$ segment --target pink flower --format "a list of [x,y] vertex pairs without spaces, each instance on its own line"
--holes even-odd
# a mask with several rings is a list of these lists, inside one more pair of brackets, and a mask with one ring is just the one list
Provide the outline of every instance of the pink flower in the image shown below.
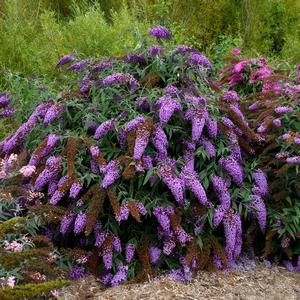
[[241,50],[237,48],[233,48],[231,52],[233,55],[240,55],[241,54]]
[[36,272],[31,275],[30,276],[31,278],[37,281],[44,281],[46,280],[46,276],[40,273],[40,272]]
[[249,64],[249,61],[245,60],[246,61],[242,61],[238,63],[234,66],[234,72],[239,73],[243,71],[245,67]]
[[2,179],[6,177],[7,175],[5,171],[3,170],[1,170],[0,173],[0,179]]
[[7,286],[13,288],[15,284],[15,277],[13,276],[9,276],[6,283]]
[[20,170],[20,172],[23,176],[28,177],[32,175],[34,172],[35,174],[36,168],[37,167],[28,165],[23,167]]
[[57,298],[60,296],[60,292],[59,291],[55,289],[56,290],[51,290],[50,293],[52,297]]
[[15,241],[11,242],[11,243],[7,241],[4,241],[4,249],[8,251],[18,252],[22,251],[23,247],[22,244]]

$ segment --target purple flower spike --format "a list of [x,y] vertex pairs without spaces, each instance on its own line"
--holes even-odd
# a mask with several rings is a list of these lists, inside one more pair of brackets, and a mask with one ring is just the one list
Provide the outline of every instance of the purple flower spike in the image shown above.
[[95,139],[99,139],[101,138],[109,132],[113,130],[115,126],[115,120],[113,119],[111,119],[104,122],[97,128],[95,133],[94,136]]
[[77,216],[75,220],[74,227],[74,231],[75,235],[77,235],[84,231],[85,225],[86,227],[87,218],[87,214],[82,212],[80,212]]
[[63,235],[67,233],[69,230],[70,232],[71,226],[72,224],[75,218],[75,217],[74,213],[70,212],[68,213],[67,213],[65,217],[62,220],[60,226],[60,231]]
[[259,224],[262,231],[263,232],[265,231],[267,219],[267,213],[265,205],[262,198],[258,195],[252,195],[251,198],[251,205],[253,205],[256,211],[257,219]]
[[4,111],[0,113],[0,119],[3,118],[7,118],[13,115],[14,111],[11,107],[7,107]]
[[169,188],[176,200],[179,204],[183,204],[183,197],[184,189],[182,181],[175,175],[170,165],[164,164],[159,167],[158,170],[162,178],[163,183],[167,185],[168,189]]
[[259,169],[260,170],[258,170],[252,174],[252,176],[254,180],[257,187],[256,192],[256,194],[263,196],[267,195],[268,193],[268,184],[267,179],[263,171]]
[[176,97],[178,96],[180,92],[177,87],[176,87],[172,85],[168,85],[165,90],[166,90],[166,93],[172,97]]
[[217,135],[218,128],[217,121],[213,120],[212,119],[208,117],[206,120],[206,124],[208,136],[212,139],[215,139]]
[[159,260],[160,256],[162,252],[162,250],[160,248],[156,247],[150,247],[149,251],[150,257],[150,261],[152,264],[156,264]]
[[113,238],[113,247],[116,252],[121,252],[122,250],[121,241],[119,237],[114,235]]
[[191,63],[194,65],[200,65],[206,68],[211,69],[212,67],[212,65],[210,61],[203,55],[199,53],[193,53],[191,57]]
[[228,103],[237,103],[241,100],[240,99],[238,95],[235,91],[227,91],[225,95],[222,96],[223,101],[227,102]]
[[213,221],[213,223],[214,227],[218,227],[219,225],[222,221],[224,216],[227,209],[226,209],[221,205],[219,205],[215,210]]
[[223,219],[224,231],[225,232],[226,244],[225,251],[227,258],[230,264],[233,260],[234,250],[235,248],[237,231],[236,220],[235,215],[231,209],[227,211]]
[[70,66],[67,70],[68,71],[80,72],[81,71],[88,65],[89,61],[87,60],[83,60],[79,62],[77,62],[75,63]]
[[87,272],[86,274],[84,267],[80,266],[76,266],[72,267],[72,268],[69,273],[69,278],[72,280],[78,280],[83,277],[87,276]]
[[105,175],[101,184],[101,188],[105,189],[109,187],[109,186],[113,184],[120,178],[121,174],[118,164],[116,161],[111,161],[108,165],[106,170]]
[[155,57],[160,55],[161,53],[161,47],[157,45],[154,45],[150,47],[149,50],[149,54],[151,58],[155,58]]
[[204,189],[200,182],[199,178],[195,171],[190,169],[186,167],[184,167],[181,172],[180,177],[186,188],[188,188],[195,196],[202,205],[210,207],[211,205],[208,200]]
[[205,123],[205,119],[204,112],[200,109],[190,109],[186,111],[186,116],[185,114],[186,119],[191,121],[192,123],[192,140],[195,142],[197,142],[200,138],[202,134]]
[[231,203],[231,199],[230,194],[228,191],[226,181],[222,178],[218,176],[213,176],[212,178],[212,182],[214,190],[217,196],[219,201],[221,202],[221,206],[225,209],[229,209]]
[[9,99],[7,94],[5,93],[4,93],[0,95],[0,108],[5,108],[9,103]]
[[118,272],[114,275],[111,281],[111,284],[112,286],[116,286],[123,282],[127,280],[127,278],[128,266],[120,265],[118,268]]
[[111,251],[108,252],[103,254],[102,256],[103,262],[105,266],[106,269],[108,270],[112,269],[112,257],[113,259],[112,255],[113,256]]
[[75,199],[78,195],[80,192],[82,188],[83,187],[81,183],[77,182],[73,183],[70,189],[70,195],[69,193],[70,198],[71,198]]
[[199,142],[204,148],[207,151],[209,158],[217,156],[216,155],[216,150],[213,144],[207,139],[203,137],[202,136],[200,140],[199,141]]
[[148,32],[150,36],[152,36],[156,38],[159,42],[161,39],[165,39],[170,40],[172,38],[172,34],[171,33],[166,27],[162,26],[158,26],[156,27],[150,28]]
[[126,248],[125,253],[126,262],[129,263],[133,260],[134,254],[135,254],[136,246],[135,244],[127,244]]
[[61,104],[55,104],[51,106],[47,111],[44,118],[44,124],[48,125],[50,123],[54,120],[63,112],[64,108]]
[[145,122],[145,117],[142,115],[136,117],[135,118],[128,122],[124,128],[124,131],[127,132],[128,132],[137,128],[141,123]]
[[288,113],[293,111],[293,108],[289,107],[282,106],[280,107],[275,108],[275,113],[280,114]]
[[167,137],[163,129],[158,125],[156,125],[155,128],[154,132],[152,133],[152,137],[151,141],[153,145],[157,151],[160,155],[161,159],[163,157],[167,158],[167,153],[168,141]]
[[177,111],[181,111],[182,109],[181,105],[178,100],[172,98],[168,96],[163,96],[156,101],[156,104],[160,106],[159,115],[161,125],[162,124],[166,124],[171,118],[173,114]]
[[129,84],[131,88],[131,91],[134,92],[136,91],[138,87],[138,83],[134,77],[131,74],[127,73],[115,73],[113,74],[108,76],[104,78],[102,82],[105,87],[111,86],[117,84]]
[[300,163],[300,156],[296,156],[292,157],[288,157],[286,160],[287,163],[292,164],[296,164]]
[[153,209],[153,214],[157,219],[158,223],[160,224],[164,231],[168,232],[169,230],[170,232],[170,221],[168,216],[164,208],[159,206],[158,206]]
[[63,65],[67,64],[74,60],[77,55],[75,53],[71,53],[73,54],[70,54],[63,56],[57,64],[56,66],[57,68],[62,66]]
[[123,220],[125,221],[127,220],[129,216],[129,211],[130,213],[128,206],[126,202],[125,204],[121,206],[120,213],[119,215],[115,217],[116,221],[120,222],[119,223]]
[[146,64],[146,60],[143,54],[130,54],[126,56],[125,56],[124,60],[129,63],[136,64]]
[[220,166],[230,175],[232,179],[237,185],[241,186],[243,183],[243,179],[244,175],[243,174],[243,170],[241,166],[232,156],[228,156],[227,158],[221,158],[219,162]]

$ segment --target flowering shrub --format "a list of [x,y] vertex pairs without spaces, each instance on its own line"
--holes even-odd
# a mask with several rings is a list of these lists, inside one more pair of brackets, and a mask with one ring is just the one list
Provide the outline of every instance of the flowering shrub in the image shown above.
[[77,62],[75,55],[64,56],[56,66],[61,69],[68,64],[67,71],[70,77],[70,90],[39,104],[25,123],[0,143],[0,152],[3,162],[8,161],[12,154],[28,156],[27,162],[14,172],[3,172],[4,192],[10,192],[12,181],[18,180],[23,189],[14,193],[25,195],[25,206],[30,213],[43,215],[44,229],[43,233],[61,248],[81,247],[87,253],[84,259],[89,261],[88,267],[77,261],[68,275],[72,279],[77,279],[91,272],[97,274],[103,284],[113,286],[133,278],[142,280],[152,276],[166,273],[179,280],[190,280],[193,272],[199,269],[228,268],[239,258],[243,245],[243,235],[252,224],[258,224],[261,232],[265,231],[267,219],[264,198],[269,192],[265,176],[253,157],[253,146],[261,137],[250,128],[240,108],[240,99],[237,93],[225,89],[221,90],[214,81],[212,65],[206,57],[191,47],[181,45],[170,49],[163,41],[171,39],[171,33],[163,27],[149,29],[150,39],[156,38],[159,45],[147,46],[147,41],[140,41],[143,45],[138,52],[122,58],[91,59]]
[[263,58],[242,60],[234,57],[221,73],[223,83],[227,82],[233,89],[246,96],[243,102],[247,118],[257,134],[261,136],[261,142],[256,148],[256,153],[260,159],[259,164],[268,175],[270,196],[267,202],[268,216],[268,224],[264,256],[279,255],[286,259],[295,261],[300,260],[300,225],[299,221],[300,215],[300,195],[299,174],[300,152],[300,110],[299,105],[300,87],[299,83],[300,75],[300,66],[297,66],[296,71],[285,75],[267,65],[267,60]]

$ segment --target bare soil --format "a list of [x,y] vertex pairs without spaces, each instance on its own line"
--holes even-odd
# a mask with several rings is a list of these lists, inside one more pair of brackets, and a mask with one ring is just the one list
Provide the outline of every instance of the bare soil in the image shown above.
[[262,263],[253,268],[241,270],[232,270],[225,272],[220,271],[215,273],[204,272],[200,272],[192,282],[186,283],[175,282],[168,278],[158,279],[142,284],[127,284],[107,289],[103,289],[97,280],[92,276],[81,280],[70,286],[62,289],[60,299],[75,300],[91,299],[108,300],[142,300],[146,299],[179,300],[185,299],[189,300],[200,299],[216,299],[220,300],[241,299],[250,300],[258,299],[262,300],[269,299],[280,300],[284,299],[291,300],[300,300],[300,273],[289,272],[284,267],[277,267],[267,268]]

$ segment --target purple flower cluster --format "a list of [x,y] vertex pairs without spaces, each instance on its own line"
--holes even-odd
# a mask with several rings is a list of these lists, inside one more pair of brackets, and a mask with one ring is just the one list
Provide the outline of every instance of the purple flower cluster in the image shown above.
[[77,55],[74,53],[70,54],[69,54],[62,57],[59,61],[56,66],[58,68],[73,61],[76,57]]
[[67,70],[67,71],[71,71],[78,72],[83,71],[86,66],[88,65],[89,61],[87,60],[84,60],[77,62],[71,65]]
[[117,272],[113,277],[111,281],[111,285],[114,286],[118,285],[123,282],[127,280],[127,278],[128,266],[120,265],[118,266],[118,270]]
[[44,124],[48,125],[50,123],[56,119],[64,110],[64,109],[63,105],[59,104],[53,104],[47,111],[44,118]]
[[181,180],[184,186],[191,191],[202,205],[210,207],[211,205],[208,200],[206,193],[202,185],[196,172],[188,167],[184,167],[181,172],[180,177]]
[[41,191],[44,186],[48,184],[51,180],[57,176],[60,170],[62,162],[62,158],[60,157],[59,157],[52,156],[47,159],[46,163],[45,168],[40,174],[37,178],[35,182],[34,187],[36,191]]
[[156,37],[157,41],[161,41],[161,39],[165,39],[170,40],[172,38],[172,34],[170,32],[166,27],[162,26],[158,26],[156,27],[150,28],[148,32],[150,36]]
[[258,222],[261,229],[264,233],[266,227],[267,217],[267,211],[264,203],[263,200],[260,195],[252,195],[250,204],[254,207]]
[[222,157],[219,161],[219,164],[224,171],[228,173],[232,179],[237,185],[242,186],[243,182],[244,175],[242,166],[238,163],[236,159],[231,155],[232,156],[228,156],[225,158]]
[[191,63],[194,65],[200,65],[206,68],[211,69],[212,67],[212,65],[210,61],[203,55],[199,53],[193,53],[191,57]]
[[113,160],[109,162],[106,168],[104,173],[104,177],[101,184],[101,188],[105,189],[109,187],[109,186],[113,184],[120,178],[121,174],[119,167],[119,164],[114,160]]
[[162,125],[168,123],[172,116],[176,111],[181,111],[182,109],[182,107],[179,101],[169,96],[163,96],[156,101],[156,105],[160,106],[159,113],[160,122]]
[[109,132],[113,130],[114,130],[115,126],[115,119],[111,119],[102,123],[96,130],[94,136],[95,139],[99,139],[101,138]]
[[53,151],[59,140],[59,137],[54,134],[49,134],[47,138],[46,139],[46,144],[44,148],[37,154],[33,153],[28,164],[29,165],[33,166],[37,166],[40,162],[41,159],[47,156]]
[[83,277],[87,276],[87,274],[84,268],[85,267],[79,266],[74,266],[69,272],[69,278],[72,280],[78,280]]
[[150,261],[152,264],[156,264],[159,261],[161,253],[162,253],[162,250],[160,248],[156,247],[153,247],[153,246],[149,248]]
[[135,253],[136,249],[136,245],[134,244],[127,244],[126,248],[125,253],[126,262],[129,263],[133,260]]
[[67,232],[71,230],[71,226],[72,226],[76,216],[75,215],[73,212],[69,211],[62,220],[60,224],[60,231],[63,235],[67,233]]
[[255,185],[254,190],[253,188],[255,194],[258,195],[264,196],[268,194],[268,184],[267,179],[263,171],[259,169],[260,170],[258,170],[252,174],[253,180],[254,178]]
[[83,187],[83,186],[80,182],[76,182],[74,183],[73,183],[70,189],[70,195],[69,193],[70,198],[71,198],[75,199],[78,195],[79,194]]
[[115,73],[113,74],[108,76],[104,78],[102,82],[105,87],[111,86],[117,84],[129,84],[132,92],[134,92],[136,91],[138,87],[138,83],[137,81],[131,74],[127,73]]
[[168,140],[166,135],[164,131],[161,126],[157,124],[153,133],[152,134],[151,142],[157,151],[161,159],[165,159],[167,158],[167,154]]
[[218,176],[213,176],[211,180],[212,182],[213,187],[217,197],[220,202],[222,207],[226,210],[229,209],[231,203],[231,199],[230,194],[227,188],[227,184],[225,180],[222,178]]
[[159,166],[158,171],[161,176],[163,183],[169,188],[177,202],[180,204],[183,204],[184,197],[184,187],[182,181],[177,177],[173,171],[171,166],[167,163],[163,163],[163,164]]
[[87,220],[87,215],[86,213],[80,212],[77,216],[75,220],[74,227],[74,231],[75,235],[77,235],[83,232],[85,228]]
[[155,58],[155,57],[160,55],[162,50],[160,46],[156,45],[152,45],[154,46],[149,47],[149,54],[151,58]]

